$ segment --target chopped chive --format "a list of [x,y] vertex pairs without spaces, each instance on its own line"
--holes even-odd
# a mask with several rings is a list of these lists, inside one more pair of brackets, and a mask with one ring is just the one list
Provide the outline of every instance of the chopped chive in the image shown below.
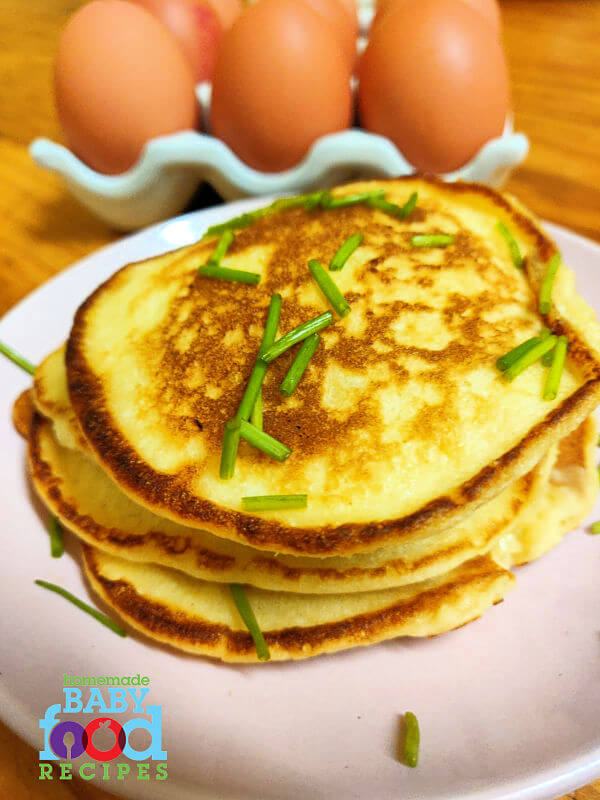
[[260,430],[264,429],[263,428],[263,417],[262,394],[262,388],[259,389],[250,418],[251,423]]
[[426,234],[418,234],[411,237],[411,247],[445,247],[454,243],[455,240],[453,235],[443,234],[434,234],[430,235]]
[[496,364],[497,368],[502,371],[506,370],[522,356],[534,347],[542,340],[537,336],[529,339],[514,348],[496,360]]
[[127,633],[120,625],[96,609],[76,597],[67,590],[55,584],[37,578],[34,583],[48,590],[58,594],[76,606],[90,615],[117,634],[122,637],[126,637]]
[[253,511],[258,511],[288,509],[299,509],[307,507],[307,494],[295,494],[293,495],[270,495],[242,497],[242,506],[244,510]]
[[50,546],[51,556],[54,558],[58,558],[62,556],[64,552],[63,533],[60,522],[57,516],[54,515],[50,517],[48,524],[48,528],[50,539]]
[[235,417],[226,424],[222,447],[220,470],[220,478],[224,480],[231,479],[234,475],[240,436],[240,422],[248,420],[254,411],[267,369],[266,363],[260,358],[260,354],[273,343],[276,333],[279,320],[282,299],[280,294],[272,294],[263,335],[258,356]]
[[416,208],[418,200],[418,192],[414,191],[409,197],[407,201],[401,208],[402,214],[402,218],[406,218]]
[[[547,366],[551,366],[553,359],[553,350],[549,350],[542,358],[542,365]],[[551,332],[549,328],[543,327],[539,337],[541,340],[545,339]]]
[[551,303],[551,297],[552,289],[558,268],[561,262],[561,257],[559,253],[555,253],[549,261],[540,287],[539,302],[539,312],[544,315],[550,313]]
[[272,346],[267,349],[261,357],[262,361],[266,364],[270,363],[276,358],[295,344],[322,330],[333,322],[333,317],[332,312],[328,311],[296,327],[274,342]]
[[508,368],[524,354],[532,348],[539,342],[544,340],[549,336],[551,332],[549,328],[543,327],[538,336],[530,338],[507,353],[499,358],[496,362],[497,368],[502,371]]
[[235,470],[235,464],[239,447],[240,431],[241,426],[240,421],[237,417],[225,423],[225,431],[222,444],[222,449],[220,467],[220,479],[227,480],[232,478]]
[[328,301],[340,317],[344,317],[350,312],[351,308],[332,279],[316,259],[312,259],[308,262],[308,266],[316,282]]
[[215,278],[229,281],[255,285],[260,282],[260,274],[235,269],[220,267],[210,262],[198,268],[198,273],[206,277]]
[[273,294],[270,299],[270,303],[264,330],[263,336],[259,350],[258,357],[260,358],[269,347],[274,343],[277,332],[282,302],[282,298],[280,294]]
[[288,397],[292,394],[297,387],[320,341],[320,335],[314,334],[306,339],[305,339],[295,359],[279,387],[282,394]]
[[318,206],[322,204],[324,197],[329,193],[324,190],[321,190],[305,196],[304,205],[305,210],[312,210]]
[[269,649],[266,643],[244,589],[242,585],[235,583],[230,583],[229,587],[237,609],[252,638],[255,645],[257,656],[260,661],[266,661],[270,660],[270,654]]
[[321,204],[323,208],[330,209],[340,208],[367,202],[377,197],[381,197],[385,194],[385,190],[376,190],[372,191],[364,192],[341,196],[334,196],[327,192],[321,199]]
[[590,527],[590,532],[595,535],[600,534],[600,521],[595,521],[597,522],[592,523]]
[[565,363],[568,346],[567,336],[559,336],[553,351],[554,352],[553,359],[547,378],[543,393],[543,399],[549,401],[554,400],[557,395],[559,386]]
[[511,231],[502,221],[498,221],[496,227],[498,231],[505,241],[508,246],[514,266],[519,269],[523,269],[523,258],[520,251],[519,246]]
[[36,368],[33,364],[10,348],[5,343],[0,342],[0,352],[10,360],[25,371],[31,374],[35,374]]
[[248,227],[265,214],[266,209],[260,209],[253,212],[248,212],[233,218],[225,222],[214,225],[208,228],[203,237],[204,239],[215,235],[219,235],[228,230],[234,230]]
[[354,252],[363,242],[364,236],[362,233],[356,233],[349,237],[342,245],[335,254],[329,266],[330,271],[338,271],[342,269],[349,258]]
[[371,207],[389,214],[400,219],[405,219],[416,207],[418,199],[418,193],[413,191],[406,203],[402,206],[389,202],[383,197],[378,197],[372,198],[367,201],[367,205]]
[[285,461],[292,453],[291,449],[286,446],[270,435],[254,426],[249,422],[242,420],[240,424],[240,436],[249,443],[280,462]]
[[219,267],[222,260],[234,239],[234,234],[232,230],[228,229],[222,234],[214,251],[207,263],[210,266]]
[[600,435],[597,442],[597,447],[600,447]]
[[329,195],[331,193],[321,190],[316,192],[278,199],[269,205],[251,212],[247,212],[222,223],[217,224],[208,228],[203,237],[207,238],[215,235],[219,235],[226,231],[239,229],[247,227],[253,224],[257,220],[278,212],[299,207],[303,207],[309,210],[320,204],[325,195]]
[[250,417],[265,376],[267,367],[262,358],[263,354],[271,347],[275,339],[278,325],[282,301],[281,294],[273,294],[271,298],[262,340],[254,367],[236,415],[239,419],[247,421]]
[[508,381],[511,381],[543,356],[547,352],[553,348],[557,340],[556,336],[551,335],[542,341],[538,341],[535,346],[522,355],[504,371],[503,378]]
[[405,762],[408,766],[413,768],[417,766],[419,757],[420,737],[419,723],[414,713],[407,711],[404,715],[404,719],[406,731],[405,734],[404,757]]

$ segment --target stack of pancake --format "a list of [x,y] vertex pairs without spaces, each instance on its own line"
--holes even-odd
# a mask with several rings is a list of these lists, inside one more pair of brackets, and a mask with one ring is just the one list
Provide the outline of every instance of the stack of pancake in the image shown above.
[[[401,206],[416,190],[418,206],[405,220],[363,203],[337,208],[294,208],[260,216],[237,231],[222,265],[261,274],[256,286],[198,275],[219,239],[212,235],[188,247],[125,267],[97,289],[77,311],[68,343],[41,363],[34,380],[35,413],[29,432],[29,471],[40,498],[83,543],[83,565],[93,589],[127,622],[150,637],[188,651],[232,661],[255,661],[256,650],[228,588],[231,582],[243,584],[273,659],[303,658],[400,636],[431,636],[463,625],[503,599],[515,580],[510,568],[541,556],[589,513],[599,487],[593,454],[597,436],[591,414],[600,401],[600,329],[592,311],[576,293],[571,271],[562,263],[553,286],[550,314],[538,314],[539,285],[555,246],[530,215],[514,201],[480,186],[414,178],[340,186],[335,197],[384,188],[386,200]],[[291,349],[269,364],[262,395],[264,430],[293,450],[282,464],[242,440],[233,478],[223,481],[218,473],[225,422],[234,416],[257,358],[271,294],[283,296],[278,336],[330,308],[306,266],[313,257],[326,266],[344,241],[359,231],[365,237],[340,272],[331,273],[352,311],[321,332],[321,341],[297,389],[287,398],[278,389],[297,352]],[[539,332],[543,324],[569,338],[569,352],[555,400],[542,399],[548,368],[538,361],[509,383],[496,366],[497,358]],[[242,496],[307,494],[307,508],[248,513],[242,506]],[[414,234],[453,235],[448,247],[411,247]],[[525,260],[518,270],[496,223],[509,227]]]

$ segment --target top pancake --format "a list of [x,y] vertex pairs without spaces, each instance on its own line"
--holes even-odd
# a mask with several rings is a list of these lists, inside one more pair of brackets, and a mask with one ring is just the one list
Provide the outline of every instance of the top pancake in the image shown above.
[[[537,313],[538,288],[548,260],[556,248],[531,218],[508,199],[481,186],[414,178],[348,185],[339,194],[383,188],[388,199],[403,204],[413,190],[420,192],[417,210],[403,222],[362,205],[328,211],[292,210],[264,217],[238,233],[222,265],[261,273],[261,284],[250,286],[201,277],[196,272],[214,250],[216,238],[122,269],[94,293],[77,312],[66,355],[70,398],[82,431],[96,458],[126,493],[159,514],[262,549],[317,555],[368,551],[410,533],[427,533],[459,522],[538,462],[551,444],[574,429],[600,401],[600,330],[592,312],[576,294],[571,272],[562,264],[554,285],[552,311],[545,320]],[[274,361],[266,377],[263,396],[265,430],[293,449],[293,455],[282,465],[242,443],[233,480],[221,481],[218,472],[224,424],[236,411],[257,354],[271,294],[278,291],[283,298],[279,335],[329,308],[306,267],[313,256],[326,265],[345,238],[362,231],[365,241],[334,279],[352,306],[352,312],[323,332],[321,344],[293,397],[285,399],[277,389],[296,352],[289,352]],[[508,385],[495,367],[497,357],[539,331],[544,322],[569,336],[570,352],[556,401],[541,400],[546,371],[538,362]],[[240,510],[243,495],[308,493],[308,509],[250,515]],[[526,257],[526,270],[517,271],[495,226],[500,218],[510,227]],[[410,248],[411,235],[425,232],[454,233],[456,244],[444,249]]]

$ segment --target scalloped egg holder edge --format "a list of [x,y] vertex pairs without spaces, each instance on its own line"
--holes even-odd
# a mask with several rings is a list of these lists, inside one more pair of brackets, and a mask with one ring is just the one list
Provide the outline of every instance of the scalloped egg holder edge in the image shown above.
[[[121,230],[137,229],[176,215],[183,210],[201,182],[207,181],[226,201],[251,196],[306,192],[361,178],[394,177],[412,173],[414,169],[389,139],[358,128],[352,128],[317,139],[303,160],[291,169],[276,173],[260,172],[244,164],[224,142],[206,133],[184,131],[150,140],[145,146],[137,163],[124,173],[117,175],[105,175],[92,170],[67,148],[44,138],[37,139],[30,145],[30,153],[37,164],[61,175],[73,195],[87,208],[110,225]],[[487,142],[471,160],[457,171],[440,176],[451,181],[459,179],[486,183],[496,189],[503,184],[513,168],[523,161],[530,149],[526,135],[513,132],[512,119],[509,115],[502,135]],[[203,129],[210,130],[210,83],[200,83],[196,92],[201,110]],[[373,13],[368,0],[359,3],[359,21],[363,36],[358,45],[361,51]]]

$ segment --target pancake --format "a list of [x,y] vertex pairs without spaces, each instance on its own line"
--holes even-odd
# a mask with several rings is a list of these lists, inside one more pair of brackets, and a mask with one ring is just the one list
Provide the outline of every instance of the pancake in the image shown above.
[[[400,636],[418,637],[436,635],[461,626],[477,618],[489,607],[503,598],[514,582],[514,577],[488,557],[482,557],[468,562],[442,577],[407,587],[365,593],[318,595],[271,592],[247,586],[246,592],[270,651],[272,660],[301,659],[374,643]],[[132,626],[154,640],[191,653],[219,658],[229,662],[257,662],[255,646],[239,615],[227,586],[198,580],[169,569],[118,558],[91,547],[84,546],[84,567],[91,585],[104,601]]]
[[[412,191],[419,191],[418,208],[403,222],[364,205],[327,211],[295,209],[264,217],[238,232],[222,265],[261,273],[261,284],[253,286],[204,278],[196,272],[214,250],[216,239],[210,237],[189,248],[125,267],[93,293],[77,312],[66,350],[68,391],[82,434],[99,464],[129,497],[158,515],[266,551],[321,557],[365,552],[462,524],[474,511],[534,467],[554,443],[576,428],[600,401],[600,329],[592,312],[576,294],[572,273],[562,264],[554,284],[552,312],[544,319],[536,312],[540,280],[555,246],[539,226],[512,201],[482,186],[413,178],[343,186],[336,194],[382,188],[390,200],[403,204]],[[322,332],[322,341],[293,397],[284,399],[277,389],[295,354],[291,351],[276,359],[268,371],[263,391],[265,430],[294,450],[282,465],[242,442],[233,480],[221,481],[218,468],[224,425],[237,409],[258,350],[271,293],[283,294],[280,334],[328,308],[306,266],[313,256],[327,264],[344,239],[359,230],[365,240],[334,279],[353,308],[349,315]],[[495,366],[496,358],[538,331],[544,322],[569,336],[570,350],[556,401],[542,400],[545,369],[536,363],[510,384],[503,381]],[[250,514],[240,510],[243,495],[308,493],[307,509]],[[525,257],[525,271],[516,270],[495,225],[500,218],[511,228]],[[456,243],[448,248],[411,248],[411,236],[429,232],[452,233]]]
[[85,438],[82,434],[70,401],[66,377],[65,356],[65,345],[48,355],[36,368],[32,396],[35,407],[40,414],[52,420],[54,434],[61,445],[73,449],[80,449],[88,452],[90,449]]
[[516,523],[499,538],[492,549],[494,559],[506,567],[525,564],[538,558],[557,545],[566,534],[582,522],[594,507],[598,494],[598,471],[596,465],[597,430],[595,420],[591,417],[572,434],[560,442],[556,460],[546,482],[542,501],[525,506]]
[[515,527],[526,510],[545,496],[548,477],[555,460],[556,448],[531,472],[517,481],[455,528],[426,537],[413,538],[369,553],[345,557],[310,558],[260,551],[160,517],[133,501],[83,452],[59,445],[50,421],[37,415],[31,431],[29,450],[29,469],[36,490],[41,498],[66,526],[82,540],[116,556],[171,567],[203,580],[246,583],[271,590],[306,593],[327,593],[365,591],[423,581],[453,569],[462,563],[486,552]]

